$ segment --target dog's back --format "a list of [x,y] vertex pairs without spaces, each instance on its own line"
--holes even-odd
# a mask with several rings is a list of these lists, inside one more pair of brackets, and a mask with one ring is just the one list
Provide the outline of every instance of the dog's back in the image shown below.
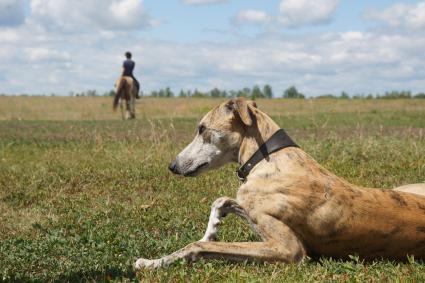
[[[300,238],[305,245],[307,253],[311,255],[319,254],[336,258],[345,258],[349,255],[357,254],[365,259],[381,258],[406,259],[407,254],[414,255],[418,258],[425,258],[425,196],[397,190],[365,188],[353,185],[333,174],[321,166],[311,157],[300,148],[288,148],[273,154],[254,169],[245,184],[238,191],[237,199],[255,221],[264,214],[272,215],[288,225]],[[418,191],[423,186],[416,186]]]

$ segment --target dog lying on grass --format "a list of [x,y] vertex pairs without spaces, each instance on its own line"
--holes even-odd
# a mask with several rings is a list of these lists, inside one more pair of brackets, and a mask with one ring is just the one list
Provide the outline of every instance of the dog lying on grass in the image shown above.
[[[170,169],[173,173],[186,176],[195,176],[205,171],[217,168],[229,162],[237,162],[243,166],[238,172],[243,182],[237,192],[236,199],[221,197],[213,203],[207,230],[204,236],[200,241],[193,243],[174,253],[155,260],[139,258],[134,266],[138,269],[167,266],[179,259],[195,261],[201,258],[215,258],[239,261],[250,260],[265,262],[281,262],[292,263],[301,261],[305,256],[324,256],[344,259],[355,253],[365,260],[380,258],[403,260],[410,254],[418,258],[425,258],[425,184],[416,184],[385,190],[360,187],[349,183],[320,166],[316,161],[296,145],[278,126],[272,119],[258,109],[255,103],[241,98],[237,98],[223,103],[213,109],[200,121],[196,137],[177,157],[170,165]],[[247,220],[255,231],[261,236],[262,241],[231,243],[215,242],[221,218],[232,212]]]

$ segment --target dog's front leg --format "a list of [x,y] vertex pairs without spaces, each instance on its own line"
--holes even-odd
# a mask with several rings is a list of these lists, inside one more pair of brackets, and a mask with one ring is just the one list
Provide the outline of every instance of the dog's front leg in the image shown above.
[[243,208],[233,199],[226,197],[221,197],[213,202],[209,219],[206,232],[200,242],[204,242],[215,241],[217,238],[218,228],[221,222],[221,219],[231,212],[245,219],[249,222],[251,222],[247,214]]
[[[228,214],[233,213],[245,219],[251,223],[247,214],[245,211],[235,200],[228,197],[221,197],[214,201],[212,205],[209,220],[205,234],[202,239],[197,242],[206,242],[215,241],[217,238],[218,228],[222,218]],[[151,260],[142,258],[138,259],[135,265],[136,269],[139,269],[143,267],[148,268],[155,268],[165,266],[167,266],[176,260],[180,258],[184,258],[190,260],[195,260],[194,256],[196,249],[196,242],[179,251],[167,256],[157,259]]]
[[158,259],[151,260],[141,258],[137,260],[135,265],[136,269],[166,267],[180,259],[184,259],[190,261],[195,261],[201,258],[210,259],[225,259],[233,261],[243,261],[247,260],[263,262],[299,262],[305,255],[305,250],[303,245],[291,229],[279,220],[267,215],[260,218],[261,222],[258,225],[260,230],[264,232],[265,237],[263,242],[241,242],[237,243],[215,242],[195,242],[176,252]]

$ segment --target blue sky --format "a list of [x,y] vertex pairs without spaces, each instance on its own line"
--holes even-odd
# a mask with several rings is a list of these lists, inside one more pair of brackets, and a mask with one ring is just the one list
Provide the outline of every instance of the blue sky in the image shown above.
[[101,92],[110,90],[119,74],[124,52],[129,49],[133,52],[137,66],[136,71],[145,92],[169,86],[176,92],[182,89],[208,90],[214,87],[225,89],[239,89],[247,86],[271,84],[277,97],[288,87],[294,85],[309,96],[346,91],[351,94],[360,93],[381,93],[388,90],[411,90],[415,92],[425,92],[425,56],[422,50],[425,45],[425,1],[404,1],[388,0],[372,1],[326,0],[171,0],[167,1],[151,0],[0,0],[0,93],[59,94],[95,89]]
[[[247,36],[254,37],[263,31],[256,25],[235,26],[232,21],[238,12],[245,9],[255,9],[264,11],[271,15],[278,15],[279,0],[269,0],[265,1],[255,0],[248,0],[228,1],[212,5],[182,5],[182,1],[174,0],[169,1],[145,1],[145,8],[153,17],[165,23],[154,29],[150,29],[144,32],[143,35],[152,38],[181,42],[216,41],[226,41],[235,39],[235,35]],[[391,0],[368,1],[360,0],[352,1],[346,0],[341,1],[338,8],[332,16],[333,20],[326,24],[318,24],[291,28],[279,27],[278,31],[284,33],[306,33],[333,32],[351,30],[364,31],[374,26],[373,22],[364,20],[362,16],[366,8],[371,8],[382,9],[401,2],[401,1]],[[402,1],[404,3],[411,3],[413,4],[419,1]],[[229,34],[235,34],[230,37]]]

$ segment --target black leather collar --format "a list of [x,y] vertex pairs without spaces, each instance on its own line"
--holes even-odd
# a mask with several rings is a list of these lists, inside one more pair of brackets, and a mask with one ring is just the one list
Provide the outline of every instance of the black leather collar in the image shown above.
[[291,147],[299,147],[287,134],[283,129],[280,129],[272,135],[265,143],[261,145],[257,151],[252,155],[248,161],[237,170],[237,176],[241,181],[245,181],[247,176],[248,176],[253,167],[266,157],[272,153],[284,148]]

